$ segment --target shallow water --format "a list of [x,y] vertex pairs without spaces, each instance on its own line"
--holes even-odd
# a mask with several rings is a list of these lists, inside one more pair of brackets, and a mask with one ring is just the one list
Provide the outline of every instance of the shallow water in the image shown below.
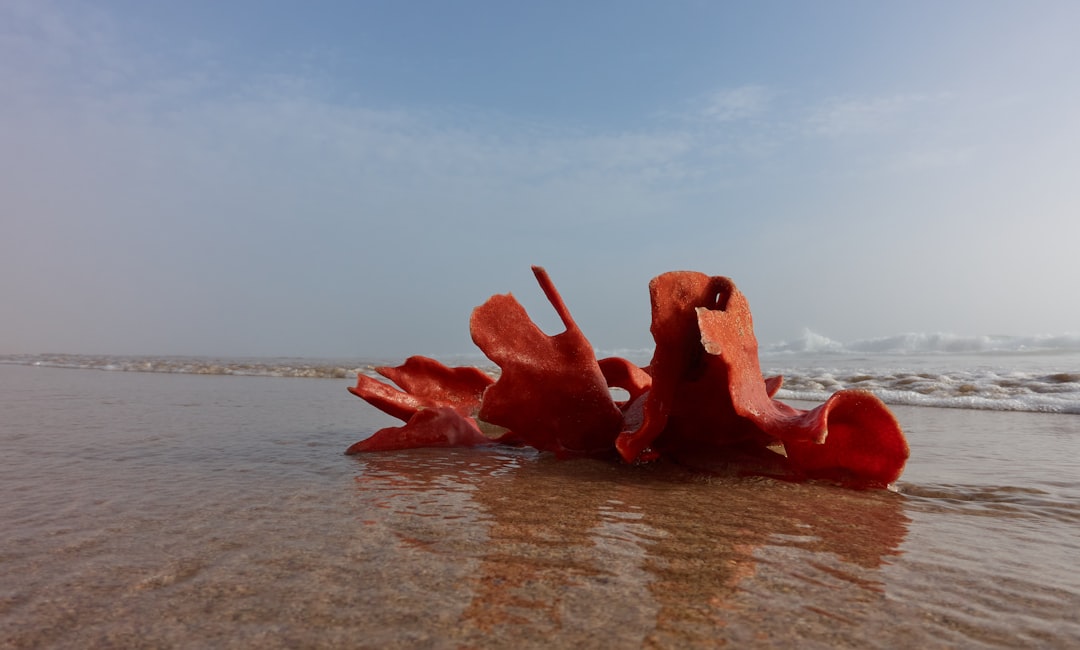
[[525,450],[423,450],[345,457],[345,447],[392,421],[344,392],[348,381],[128,373],[0,365],[0,522],[0,647],[281,647],[347,645],[357,647],[713,647],[727,643],[739,647],[1074,647],[1080,643],[1080,578],[1074,569],[1080,557],[1080,417],[1068,415],[896,407],[912,446],[912,459],[895,492],[863,492],[755,478],[701,476],[664,464],[633,468],[594,461],[561,462]]
[[[1067,337],[1060,348],[1037,351],[993,351],[952,355],[939,353],[866,356],[854,353],[798,354],[788,351],[762,354],[762,370],[767,376],[782,375],[784,379],[779,395],[780,399],[824,401],[831,393],[845,389],[870,390],[888,404],[1013,411],[1080,414],[1080,344],[1072,337]],[[271,358],[236,358],[50,354],[0,355],[0,365],[10,365],[152,373],[305,378],[355,379],[358,375],[379,376],[378,367],[398,365],[404,360]],[[475,366],[495,376],[500,369],[477,352],[440,359],[450,366]],[[623,350],[611,352],[643,367],[649,364],[652,350]]]

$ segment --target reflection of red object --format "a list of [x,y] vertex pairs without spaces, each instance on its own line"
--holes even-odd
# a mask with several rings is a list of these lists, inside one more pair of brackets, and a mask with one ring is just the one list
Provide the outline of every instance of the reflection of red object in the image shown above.
[[[567,329],[551,337],[542,332],[512,295],[495,295],[473,312],[470,327],[474,343],[503,370],[496,381],[474,368],[449,368],[431,359],[413,357],[400,367],[378,369],[403,390],[364,375],[350,391],[407,424],[382,430],[349,448],[348,453],[430,446],[473,446],[493,443],[526,444],[561,457],[619,455],[627,462],[641,462],[664,456],[702,464],[742,464],[748,470],[789,478],[822,478],[860,486],[884,486],[898,479],[910,451],[896,419],[879,399],[864,391],[839,391],[814,410],[802,411],[772,399],[783,381],[779,376],[763,380],[748,302],[729,279],[690,272],[669,272],[650,282],[653,338],[657,344],[650,365],[642,369],[622,358],[597,359],[543,268],[533,267],[534,274]],[[610,388],[624,388],[630,395],[624,403],[612,400]],[[500,431],[496,438],[483,432],[489,424]]]

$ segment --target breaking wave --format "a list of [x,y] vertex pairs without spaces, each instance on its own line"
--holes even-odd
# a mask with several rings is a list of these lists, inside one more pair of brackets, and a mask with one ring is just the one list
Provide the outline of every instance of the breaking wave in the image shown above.
[[888,404],[991,410],[1080,414],[1080,372],[1013,371],[993,368],[962,369],[939,372],[922,372],[899,369],[881,369],[877,370],[768,368],[766,373],[784,376],[783,386],[777,396],[782,399],[821,401],[839,390],[855,389],[870,391]]
[[841,355],[862,354],[895,355],[1041,353],[1072,352],[1080,351],[1080,333],[1053,335],[1019,336],[995,335],[965,336],[946,333],[910,333],[840,342],[805,328],[800,337],[790,341],[761,346],[761,353],[766,356],[788,354]]

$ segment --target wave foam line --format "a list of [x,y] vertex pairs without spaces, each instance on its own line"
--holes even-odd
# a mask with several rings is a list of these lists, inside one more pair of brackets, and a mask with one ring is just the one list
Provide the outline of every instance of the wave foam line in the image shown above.
[[906,333],[883,337],[860,339],[848,342],[841,342],[804,328],[802,335],[794,340],[763,346],[762,353],[766,355],[801,354],[868,354],[891,355],[949,354],[1011,353],[1066,352],[1080,352],[1080,333],[1026,336],[990,335],[967,336],[940,332]]

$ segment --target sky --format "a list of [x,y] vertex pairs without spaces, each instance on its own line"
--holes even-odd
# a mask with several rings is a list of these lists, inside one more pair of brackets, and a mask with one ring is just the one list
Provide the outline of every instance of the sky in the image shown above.
[[0,0],[0,353],[145,354],[393,358],[470,352],[469,312],[493,294],[512,292],[549,334],[561,329],[529,271],[531,264],[545,266],[585,334],[602,351],[650,347],[648,280],[667,270],[692,270],[731,277],[750,301],[762,345],[796,339],[808,330],[842,342],[919,331],[974,336],[1060,334],[1080,331],[1080,38],[1080,4],[1071,0],[913,2],[503,1],[273,1]]

